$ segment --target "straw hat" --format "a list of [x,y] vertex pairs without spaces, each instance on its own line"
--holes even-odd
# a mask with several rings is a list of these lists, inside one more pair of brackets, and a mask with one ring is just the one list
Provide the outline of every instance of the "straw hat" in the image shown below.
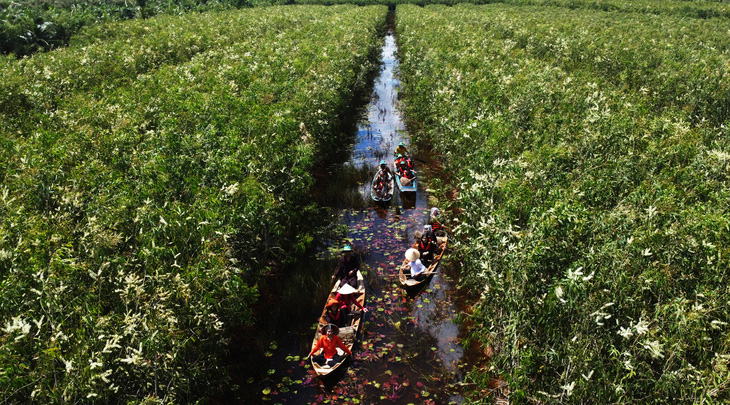
[[330,297],[327,302],[327,303],[325,307],[329,307],[333,305],[339,304],[339,301],[334,297]]
[[343,286],[339,288],[338,293],[344,295],[350,294],[358,292],[356,289],[349,284],[344,284]]
[[338,335],[339,333],[339,329],[336,325],[329,323],[325,325],[324,324],[321,328],[321,331],[322,335],[326,335],[327,334],[327,330],[328,328],[332,328],[333,332],[333,335]]
[[418,250],[413,248],[409,248],[405,253],[405,257],[409,260],[414,261],[420,258],[420,254]]

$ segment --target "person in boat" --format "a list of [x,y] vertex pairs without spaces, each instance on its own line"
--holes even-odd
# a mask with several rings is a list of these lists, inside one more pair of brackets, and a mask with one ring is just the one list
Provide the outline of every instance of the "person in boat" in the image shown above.
[[410,268],[410,277],[418,281],[424,280],[426,277],[426,272],[427,268],[423,264],[420,259],[420,254],[418,250],[413,248],[409,248],[405,254],[406,258],[409,262],[406,267]]
[[414,168],[414,164],[412,158],[406,153],[407,154],[402,154],[398,153],[395,161],[396,167],[400,167],[402,161],[406,163],[407,168],[412,169]]
[[378,174],[378,178],[382,178],[385,183],[389,182],[393,178],[393,174],[389,168],[385,160],[381,160],[380,163],[380,168]]
[[395,151],[395,155],[409,156],[408,155],[410,154],[405,146],[404,142],[400,142],[398,146]]
[[[337,352],[337,348],[339,348],[347,355],[353,355],[350,350],[337,335],[339,334],[339,329],[336,325],[330,324],[322,326],[322,335],[317,342],[309,355],[314,363],[316,363],[326,368],[331,367],[337,364],[343,359]],[[312,356],[321,349],[321,353],[312,357]]]
[[336,297],[330,297],[325,307],[324,320],[328,323],[333,324],[339,327],[345,326],[346,321],[346,317],[345,312],[341,309],[341,304]]
[[432,229],[431,225],[424,225],[423,230],[422,238],[425,237],[434,244],[436,245],[437,243],[436,237],[432,231]]
[[357,287],[357,272],[360,266],[360,259],[353,254],[353,250],[351,246],[345,245],[342,251],[343,255],[339,260],[337,267],[333,276],[331,277],[336,281],[340,280],[340,285],[349,284],[354,287]]
[[413,161],[410,156],[402,154],[398,154],[396,160],[395,158],[395,163],[396,167],[400,167],[401,162],[405,162],[408,168],[413,169],[414,166]]
[[389,168],[385,160],[381,160],[380,164],[380,168],[377,174],[373,187],[375,194],[378,198],[384,198],[390,193],[389,186],[391,179],[392,181],[393,175]]
[[421,237],[418,245],[418,249],[420,257],[419,258],[421,262],[425,267],[429,267],[433,261],[436,254],[437,248],[436,242],[430,238],[428,233],[424,230],[424,232]]
[[440,222],[440,210],[436,207],[432,207],[430,211],[430,217],[428,223],[431,228],[431,239],[439,245],[441,244],[438,242],[441,237],[445,236],[446,232],[443,226]]
[[[367,313],[368,309],[364,307],[358,302],[357,297],[361,293],[349,284],[345,284],[339,288],[335,298],[339,303],[342,314],[346,323],[350,322],[352,318],[360,315],[361,311]],[[353,306],[359,309],[359,311],[352,311]]]
[[383,198],[385,195],[384,189],[386,189],[386,185],[381,177],[376,177],[376,178],[373,185],[373,189],[375,196],[379,198]]
[[406,161],[402,160],[399,164],[398,169],[398,173],[401,178],[401,184],[405,186],[410,185],[415,177],[415,172],[410,168],[408,166]]

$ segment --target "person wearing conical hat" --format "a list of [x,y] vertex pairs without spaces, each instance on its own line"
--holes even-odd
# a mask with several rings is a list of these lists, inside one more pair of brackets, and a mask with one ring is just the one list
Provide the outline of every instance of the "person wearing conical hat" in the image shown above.
[[335,281],[340,280],[340,285],[349,284],[356,288],[357,284],[357,271],[360,266],[360,261],[358,257],[353,254],[353,248],[349,245],[345,245],[342,251],[343,255],[340,258],[334,274],[332,277]]
[[[313,362],[323,366],[323,368],[328,368],[337,364],[342,358],[337,352],[337,348],[339,348],[347,355],[353,355],[350,350],[337,335],[339,334],[339,328],[335,325],[331,324],[327,324],[322,327],[322,335],[317,342],[309,354]],[[322,352],[315,356],[311,357],[321,348]]]
[[[344,284],[339,289],[336,296],[337,301],[340,303],[340,309],[348,323],[350,320],[350,315],[356,316],[361,312],[369,312],[367,308],[364,307],[358,302],[357,297],[362,293],[349,284]],[[361,310],[356,312],[352,311],[352,307],[353,305]]]
[[410,268],[410,277],[418,281],[425,279],[426,275],[426,268],[420,260],[420,254],[418,250],[413,248],[411,248],[406,251],[405,256],[409,262],[406,266]]

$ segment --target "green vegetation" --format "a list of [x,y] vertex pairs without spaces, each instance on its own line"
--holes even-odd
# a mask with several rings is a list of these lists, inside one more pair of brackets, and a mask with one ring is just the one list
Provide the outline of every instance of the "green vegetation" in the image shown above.
[[[366,5],[385,4],[390,5],[413,4],[421,6],[437,4],[453,5],[462,4],[493,4],[502,3],[520,6],[532,6],[555,7],[571,9],[590,9],[602,11],[630,13],[665,14],[672,14],[690,18],[699,18],[703,19],[721,17],[726,18],[730,17],[730,4],[721,0],[671,0],[667,1],[645,0],[630,1],[618,0],[289,0],[286,4],[321,4],[325,5],[340,4],[351,4]],[[275,5],[283,0],[274,0]]]
[[730,354],[728,268],[730,229],[729,54],[725,34],[730,28],[730,20],[692,18],[695,7],[727,8],[727,4],[614,1],[618,8],[634,8],[646,3],[649,12],[614,13],[591,6],[599,2],[570,2],[577,7],[567,14],[564,8],[509,4],[414,7],[398,6],[397,23],[406,114],[420,141],[430,143],[441,156],[458,192],[456,237],[464,267],[462,285],[475,295],[474,313],[464,320],[474,327],[470,340],[479,342],[492,356],[489,370],[473,370],[467,379],[485,390],[491,377],[506,381],[511,402],[566,403],[683,403],[727,401]]
[[179,15],[184,13],[239,8],[253,5],[247,0],[138,0],[134,1],[124,0],[89,0],[81,2],[69,0],[22,0],[18,1],[0,0],[0,53],[5,54],[13,53],[17,56],[26,56],[42,50],[46,51],[67,45],[70,39],[86,26],[92,26],[102,22],[118,21],[139,18],[143,19],[162,14]]
[[352,4],[361,6],[374,5],[417,4],[422,6],[429,4],[445,4],[452,5],[464,3],[484,4],[491,3],[507,3],[517,5],[553,6],[572,9],[587,8],[605,11],[680,15],[684,17],[703,18],[730,17],[730,4],[722,1],[666,1],[642,0],[629,2],[620,0],[163,0],[88,0],[81,2],[70,0],[21,0],[17,1],[0,0],[0,54],[13,54],[20,57],[65,46],[79,33],[87,27],[92,27],[100,23],[136,19],[144,19],[159,15],[179,15],[209,11],[234,9],[256,6],[305,4],[314,5]]
[[387,8],[292,6],[158,18],[94,27],[69,47],[20,60],[7,57],[0,60],[2,70],[0,156],[0,283],[3,293],[0,299],[0,395],[4,402],[63,403],[189,403],[227,392],[229,377],[222,366],[228,340],[236,328],[254,323],[259,277],[279,263],[295,259],[311,240],[314,209],[309,202],[310,170],[316,157],[342,138],[341,128],[377,59]]

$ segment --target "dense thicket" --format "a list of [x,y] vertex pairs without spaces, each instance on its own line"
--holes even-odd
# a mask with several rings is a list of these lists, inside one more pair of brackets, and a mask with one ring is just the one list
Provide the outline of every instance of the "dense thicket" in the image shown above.
[[317,155],[342,138],[341,127],[376,60],[387,8],[293,6],[214,13],[193,17],[164,17],[106,26],[88,32],[73,46],[20,60],[3,58],[0,111],[0,256],[0,398],[7,403],[87,403],[194,402],[227,389],[228,376],[222,364],[233,329],[254,322],[253,306],[258,297],[257,279],[279,263],[292,259],[312,240],[314,208],[309,204],[310,169]]
[[70,0],[55,1],[45,0],[22,0],[18,1],[0,0],[0,54],[13,54],[19,57],[64,46],[78,33],[88,26],[93,26],[99,23],[135,19],[143,19],[162,14],[181,15],[185,13],[232,9],[255,6],[306,4],[331,5],[335,4],[376,5],[417,4],[422,6],[429,4],[445,4],[452,5],[464,3],[484,4],[491,3],[506,3],[525,6],[530,5],[550,6],[573,9],[588,8],[605,11],[649,13],[654,14],[671,14],[694,18],[730,17],[730,3],[719,1],[701,1],[685,0],[665,1],[643,0],[629,2],[618,0],[137,0],[133,1],[119,0],[88,0],[81,2]]
[[[730,239],[730,143],[729,138],[730,54],[723,33],[730,29],[726,18],[698,19],[672,14],[598,12],[588,3],[567,13],[561,8],[518,5],[398,7],[397,20],[405,109],[417,137],[434,145],[458,191],[456,234],[464,264],[462,286],[475,295],[474,313],[466,319],[473,327],[471,340],[479,342],[492,357],[491,370],[473,370],[469,379],[486,389],[491,377],[506,381],[511,402],[622,403],[690,403],[727,400],[730,353],[728,266]],[[635,7],[636,2],[615,2],[621,6]],[[666,2],[651,3],[661,8]]]
[[[719,17],[726,18],[730,17],[730,4],[720,0],[705,1],[701,0],[674,0],[666,1],[644,0],[633,1],[613,0],[289,0],[289,4],[354,4],[363,5],[386,4],[390,5],[413,4],[421,6],[437,4],[453,5],[462,4],[494,4],[501,3],[522,6],[538,6],[555,7],[571,9],[592,9],[602,11],[637,13],[656,14],[668,14],[679,15],[690,18],[715,18]],[[279,0],[274,0],[275,4]]]
[[44,0],[28,0],[14,1],[0,0],[0,54],[14,54],[19,57],[29,55],[39,51],[46,51],[67,45],[71,38],[86,26],[92,26],[102,22],[108,22],[148,18],[161,14],[178,15],[189,12],[198,12],[216,10],[222,10],[252,6],[248,0],[138,0],[134,1],[114,0],[88,0],[80,2],[71,0],[54,1]]

